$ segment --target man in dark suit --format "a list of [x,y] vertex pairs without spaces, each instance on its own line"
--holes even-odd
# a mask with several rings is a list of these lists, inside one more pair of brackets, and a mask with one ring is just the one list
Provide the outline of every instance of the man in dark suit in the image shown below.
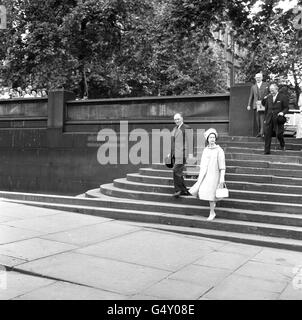
[[264,127],[265,143],[264,154],[270,154],[271,140],[274,131],[276,134],[276,136],[279,141],[280,145],[279,150],[285,150],[285,143],[283,133],[284,135],[284,119],[285,114],[289,111],[289,106],[288,97],[280,92],[278,93],[278,85],[274,83],[270,85],[270,94],[263,99],[263,103],[265,107],[265,112]]
[[171,156],[174,157],[173,173],[173,177],[175,192],[173,195],[176,199],[181,195],[190,195],[185,184],[183,176],[183,172],[187,157],[193,155],[193,130],[187,125],[183,121],[183,117],[181,113],[176,113],[174,116],[174,121],[176,125],[173,130],[171,134]]
[[264,133],[264,106],[262,105],[262,101],[265,96],[268,95],[269,91],[268,84],[262,81],[263,77],[261,73],[257,73],[255,76],[256,82],[251,88],[250,93],[247,109],[247,110],[251,110],[251,106],[253,107],[254,113],[254,117],[257,127],[257,137],[263,137]]

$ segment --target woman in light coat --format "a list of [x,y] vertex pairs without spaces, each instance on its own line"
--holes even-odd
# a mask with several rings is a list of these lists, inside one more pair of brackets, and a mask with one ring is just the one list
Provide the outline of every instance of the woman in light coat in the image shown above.
[[216,203],[219,199],[216,198],[216,190],[219,185],[225,183],[225,171],[226,167],[225,162],[225,155],[223,149],[218,145],[216,145],[216,140],[218,136],[217,132],[214,128],[209,128],[205,133],[205,138],[208,144],[204,150],[201,158],[199,175],[197,181],[189,190],[190,194],[197,197],[202,200],[206,200],[209,201],[210,209],[210,216],[206,219],[210,221],[215,218],[216,214],[214,210],[216,205]]

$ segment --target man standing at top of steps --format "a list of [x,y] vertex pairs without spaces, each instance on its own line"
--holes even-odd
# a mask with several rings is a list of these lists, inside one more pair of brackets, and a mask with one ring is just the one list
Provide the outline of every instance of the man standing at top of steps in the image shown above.
[[186,160],[189,155],[189,151],[193,152],[192,146],[193,140],[193,132],[191,128],[183,122],[183,117],[181,113],[176,113],[174,116],[174,121],[176,125],[173,130],[171,134],[171,157],[174,158],[173,173],[173,177],[175,192],[172,197],[178,198],[181,195],[190,195],[185,184],[183,174],[184,167]]
[[270,154],[271,142],[273,132],[275,132],[278,140],[280,144],[279,150],[285,150],[284,131],[284,124],[286,120],[284,116],[289,110],[289,106],[288,97],[282,93],[278,92],[278,84],[274,83],[270,85],[270,94],[263,99],[263,103],[265,107],[265,113],[264,125],[265,143],[264,154]]
[[262,73],[258,73],[255,75],[256,83],[251,87],[250,94],[247,109],[247,110],[251,110],[251,105],[253,106],[254,114],[254,118],[256,122],[257,126],[257,129],[258,133],[256,137],[263,137],[264,135],[264,106],[262,105],[262,101],[265,96],[269,94],[269,91],[268,84],[262,81],[263,77]]

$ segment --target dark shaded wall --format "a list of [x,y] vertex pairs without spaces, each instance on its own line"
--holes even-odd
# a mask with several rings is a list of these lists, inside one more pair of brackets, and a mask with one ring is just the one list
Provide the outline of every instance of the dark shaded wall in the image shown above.
[[255,112],[253,109],[249,111],[247,110],[248,102],[250,91],[252,84],[244,84],[242,85],[238,85],[231,88],[230,97],[229,120],[229,135],[251,136],[257,134],[257,131],[255,117]]
[[[101,144],[97,139],[98,132],[103,129],[113,129],[119,137],[120,125],[120,120],[128,121],[129,131],[139,128],[149,133],[154,129],[173,129],[173,114],[180,111],[184,113],[185,122],[195,129],[206,129],[214,126],[220,133],[227,134],[229,130],[229,102],[230,98],[228,94],[209,95],[205,96],[159,97],[128,99],[115,99],[75,101],[72,94],[63,90],[57,90],[50,93],[48,99],[22,99],[0,100],[0,190],[76,195],[105,183],[111,183],[113,179],[123,177],[130,172],[136,172],[144,165],[122,164],[100,165],[97,158],[97,151]],[[129,142],[129,148],[137,142]]]

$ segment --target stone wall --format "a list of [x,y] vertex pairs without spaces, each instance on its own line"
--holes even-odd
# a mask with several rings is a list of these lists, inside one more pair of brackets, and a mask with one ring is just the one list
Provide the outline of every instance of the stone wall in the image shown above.
[[[130,99],[87,100],[75,101],[73,94],[62,90],[57,90],[49,93],[48,99],[22,99],[0,100],[0,189],[10,191],[20,191],[74,195],[82,193],[91,188],[97,188],[100,184],[109,183],[115,178],[123,177],[130,172],[137,172],[142,165],[124,164],[110,164],[102,165],[98,162],[97,153],[101,144],[97,139],[98,132],[103,129],[113,129],[118,135],[120,128],[120,120],[127,121],[129,131],[139,128],[144,130],[149,134],[155,129],[173,129],[173,116],[175,112],[183,112],[185,120],[194,129],[206,129],[214,126],[220,133],[227,134],[229,129],[229,94],[181,97],[150,97]],[[136,143],[129,142],[129,149]]]

